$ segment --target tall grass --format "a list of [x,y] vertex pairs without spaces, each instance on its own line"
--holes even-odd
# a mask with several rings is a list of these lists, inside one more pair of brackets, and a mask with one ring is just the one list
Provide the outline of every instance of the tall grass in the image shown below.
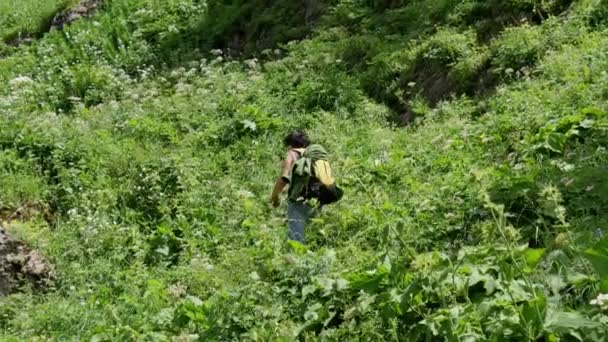
[[20,38],[37,37],[44,31],[48,29],[53,18],[60,11],[77,2],[76,0],[2,0],[0,3],[0,40],[5,43],[13,41]]
[[[602,340],[608,317],[602,305],[589,304],[606,288],[605,253],[607,132],[608,42],[603,27],[579,8],[548,19],[551,8],[564,9],[563,2],[512,1],[500,3],[531,22],[485,22],[495,1],[340,2],[318,23],[317,32],[307,39],[260,52],[256,59],[237,59],[227,51],[206,51],[206,39],[187,45],[175,44],[205,24],[206,7],[194,0],[151,1],[114,0],[91,20],[78,22],[0,60],[0,157],[0,212],[33,202],[45,203],[52,213],[6,224],[11,233],[37,248],[52,261],[58,271],[58,284],[44,292],[27,289],[0,299],[0,339],[171,340],[518,340]],[[285,208],[271,209],[268,196],[284,152],[280,141],[285,132],[301,127],[329,150],[338,180],[346,195],[342,201],[323,210],[307,228],[308,246],[286,243]],[[240,25],[227,13],[211,13],[215,40]],[[387,18],[418,18],[401,34]],[[416,116],[407,127],[397,127],[392,119],[405,111]],[[271,9],[288,9],[295,5],[277,2]],[[256,21],[250,7],[243,22]],[[216,8],[232,8],[229,4],[216,2]],[[249,46],[258,46],[253,34]]]

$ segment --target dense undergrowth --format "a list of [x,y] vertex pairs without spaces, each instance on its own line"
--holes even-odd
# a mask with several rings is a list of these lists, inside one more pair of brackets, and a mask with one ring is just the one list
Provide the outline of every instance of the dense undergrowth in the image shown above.
[[[10,222],[8,230],[45,254],[56,265],[57,285],[43,292],[27,289],[0,299],[0,340],[43,338],[97,340],[366,340],[533,341],[605,340],[608,323],[606,307],[589,302],[608,289],[608,241],[604,237],[607,225],[608,43],[605,1],[466,0],[284,1],[108,0],[94,17],[51,32],[31,44],[8,50],[0,65],[0,213],[33,203],[45,209],[21,222]],[[282,154],[281,137],[292,128],[304,128],[331,151],[345,198],[318,216],[307,231],[308,246],[287,245],[283,210],[269,210],[268,197]],[[9,20],[3,10],[0,22]]]
[[8,0],[2,0],[0,4],[0,56],[4,54],[8,50],[10,45],[16,45],[20,42],[25,40],[39,37],[50,28],[53,17],[58,13],[76,2],[72,0],[25,1]]

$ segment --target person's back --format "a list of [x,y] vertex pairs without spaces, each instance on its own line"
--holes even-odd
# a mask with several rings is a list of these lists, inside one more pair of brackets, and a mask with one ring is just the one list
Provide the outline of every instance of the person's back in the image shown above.
[[287,153],[285,159],[282,163],[280,176],[275,183],[271,199],[271,203],[276,209],[280,204],[280,194],[289,184],[288,197],[288,208],[287,208],[289,227],[288,236],[289,239],[304,243],[304,230],[307,222],[313,214],[313,208],[306,202],[301,193],[294,192],[294,189],[305,189],[307,184],[297,184],[302,179],[295,179],[297,187],[292,184],[293,178],[293,169],[295,164],[303,155],[310,142],[305,133],[301,132],[292,132],[283,140],[287,148]]

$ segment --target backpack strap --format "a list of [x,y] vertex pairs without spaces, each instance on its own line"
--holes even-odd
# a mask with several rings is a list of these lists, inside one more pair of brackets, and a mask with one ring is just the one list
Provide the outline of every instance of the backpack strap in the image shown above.
[[298,156],[298,159],[302,157],[306,149],[304,148],[293,148],[291,151],[295,152]]

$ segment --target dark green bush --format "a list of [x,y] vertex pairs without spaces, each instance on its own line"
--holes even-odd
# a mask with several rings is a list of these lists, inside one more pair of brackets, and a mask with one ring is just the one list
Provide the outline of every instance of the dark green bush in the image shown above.
[[470,32],[461,33],[453,30],[441,30],[424,41],[424,43],[417,47],[417,54],[420,64],[424,64],[428,63],[426,67],[431,67],[429,64],[439,67],[451,67],[461,59],[473,53],[476,46],[474,33]]
[[547,43],[540,28],[523,25],[525,26],[510,28],[506,29],[502,35],[492,42],[490,49],[492,56],[492,65],[502,71],[507,69],[516,70],[526,67],[532,66],[541,58],[547,47]]
[[242,52],[250,54],[275,47],[280,43],[284,43],[293,40],[300,39],[310,32],[314,24],[332,1],[312,1],[308,2],[288,1],[231,1],[218,0],[208,2],[207,7],[208,13],[195,29],[197,33],[206,35],[203,42],[212,48],[229,49],[236,53]]
[[449,21],[453,25],[474,27],[481,41],[487,41],[497,35],[504,29],[510,26],[516,26],[524,22],[531,24],[538,24],[553,15],[557,15],[566,10],[572,2],[571,0],[557,0],[547,1],[525,0],[491,0],[487,1],[467,0],[458,4],[450,16]]
[[344,108],[351,112],[355,109],[354,105],[360,97],[360,92],[357,84],[354,78],[350,77],[343,73],[339,72],[332,72],[325,75],[311,75],[295,87],[297,106],[305,111],[313,111],[318,110],[333,111],[339,108]]
[[604,0],[599,0],[601,1],[596,1],[594,6],[591,10],[588,16],[589,23],[594,27],[603,26],[605,27],[608,22],[608,1]]
[[347,69],[355,73],[359,73],[366,70],[368,65],[375,56],[382,51],[382,45],[379,39],[374,36],[357,36],[342,40],[336,50],[336,54]]

